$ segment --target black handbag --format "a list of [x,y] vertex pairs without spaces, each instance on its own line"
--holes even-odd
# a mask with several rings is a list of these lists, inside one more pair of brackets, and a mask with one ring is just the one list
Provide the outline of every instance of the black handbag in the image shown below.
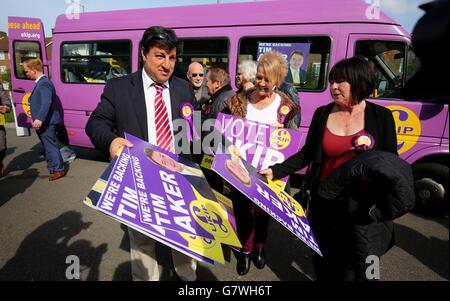
[[305,213],[306,217],[308,217],[310,212],[309,212],[311,200],[311,189],[310,168],[310,164],[307,169],[306,173],[299,190],[293,197],[302,207]]

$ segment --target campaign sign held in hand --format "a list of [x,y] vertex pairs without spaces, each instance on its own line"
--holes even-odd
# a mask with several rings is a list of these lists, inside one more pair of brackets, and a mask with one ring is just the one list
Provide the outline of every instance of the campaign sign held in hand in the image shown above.
[[259,174],[253,166],[244,160],[236,150],[236,146],[232,145],[228,147],[228,152],[223,154],[216,154],[213,162],[212,169],[228,182],[241,192],[257,205],[305,243],[312,249],[320,255],[322,255],[311,228],[301,205],[286,192],[272,181],[266,179],[266,177]]
[[126,134],[125,138],[135,145],[131,148],[125,147],[118,156],[111,170],[98,199],[94,206],[104,213],[156,239],[156,235],[165,239],[164,243],[177,248],[183,247],[193,252],[220,262],[224,262],[220,242],[234,246],[241,246],[236,234],[236,227],[234,223],[233,211],[225,204],[217,200],[199,167],[189,160],[176,156],[131,135]]
[[[258,170],[264,169],[274,164],[282,162],[290,156],[294,154],[298,151],[300,145],[301,133],[295,130],[284,128],[275,128],[270,125],[227,114],[219,113],[216,123],[216,129],[234,145],[245,160]],[[282,178],[282,183],[277,181],[280,187],[284,187],[288,177]]]

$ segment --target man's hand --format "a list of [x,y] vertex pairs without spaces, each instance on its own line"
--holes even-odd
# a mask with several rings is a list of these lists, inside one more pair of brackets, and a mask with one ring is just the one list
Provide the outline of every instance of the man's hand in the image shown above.
[[32,124],[32,126],[34,129],[38,129],[41,128],[42,124],[42,121],[37,119],[35,119]]
[[261,170],[259,173],[263,175],[265,175],[268,180],[273,180],[273,172],[271,168],[266,168],[268,169]]
[[110,159],[114,158],[119,150],[121,146],[133,147],[133,144],[129,141],[123,138],[118,138],[120,137],[116,138],[112,141],[110,146],[109,149],[110,155]]

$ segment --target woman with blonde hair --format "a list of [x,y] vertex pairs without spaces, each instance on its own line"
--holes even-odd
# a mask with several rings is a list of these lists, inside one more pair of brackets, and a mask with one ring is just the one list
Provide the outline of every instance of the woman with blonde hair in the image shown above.
[[[258,63],[254,87],[248,90],[244,90],[232,97],[229,102],[228,113],[244,118],[277,127],[297,128],[293,119],[299,111],[299,106],[285,94],[279,91],[279,87],[283,81],[288,71],[288,66],[287,62],[281,53],[271,51],[262,55]],[[260,208],[237,191],[233,191],[233,199],[235,211],[238,235],[243,245],[243,249],[237,255],[237,274],[244,275],[248,273],[252,256],[255,266],[259,269],[264,268],[265,264],[264,246],[267,238],[270,217]]]

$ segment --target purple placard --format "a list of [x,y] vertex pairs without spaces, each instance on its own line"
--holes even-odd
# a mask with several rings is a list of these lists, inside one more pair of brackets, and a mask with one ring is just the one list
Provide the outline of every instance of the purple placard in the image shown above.
[[168,229],[219,241],[227,244],[240,245],[236,235],[235,226],[230,223],[229,214],[222,204],[218,202],[203,173],[198,165],[188,160],[154,146],[129,134],[125,134],[126,139],[133,143],[133,147],[128,149],[130,154],[134,172],[132,181],[136,183],[138,193],[145,195],[142,206],[141,223],[155,225]]
[[277,42],[259,42],[258,45],[257,57],[259,62],[260,57],[266,52],[271,51],[276,51],[281,53],[288,63],[288,72],[285,78],[285,81],[298,85],[305,84],[307,81],[307,77],[308,59],[310,51],[311,43],[299,43]]
[[[116,191],[116,201],[121,199],[132,204],[136,202],[137,190],[129,186],[119,189],[117,183],[109,181],[116,170],[115,176],[118,177],[117,170],[120,168],[123,178],[132,178],[132,173],[131,162],[125,163],[126,160],[130,160],[130,155],[123,151],[118,158],[114,158],[110,164],[100,178],[101,181],[112,183],[113,186],[105,185],[103,192],[92,190],[88,195],[90,201],[85,201],[88,205],[92,206],[111,217],[144,234],[197,260],[210,264],[214,264],[214,260],[204,256],[209,256],[208,249],[213,249],[218,242],[213,240],[203,238],[190,235],[184,235],[174,231],[151,225],[142,225],[136,217],[139,216],[138,206],[126,205],[126,210],[127,214],[122,214],[118,211],[121,205],[115,206],[110,205],[111,197],[109,201],[101,197],[108,191],[108,187],[115,187],[109,191]],[[196,252],[190,249],[196,240],[202,240],[204,247],[203,253],[201,248],[197,248]],[[119,163],[122,167],[118,167]]]
[[258,45],[257,58],[258,62],[262,54],[266,52],[272,51],[276,51],[281,53],[288,63],[290,62],[290,58],[293,51],[301,51],[304,56],[303,64],[299,68],[306,70],[311,43],[297,43],[275,42],[259,42]]
[[302,208],[290,195],[281,189],[271,181],[269,181],[263,176],[258,173],[256,169],[247,162],[232,154],[216,154],[212,165],[212,169],[246,196],[296,236],[308,245],[312,249],[320,255],[322,255],[311,228]]
[[[237,147],[245,160],[258,170],[264,169],[277,163],[282,162],[290,156],[294,154],[298,151],[300,145],[301,133],[295,130],[283,128],[277,129],[269,125],[227,114],[219,113],[216,122],[216,128],[233,144]],[[282,180],[287,180],[287,177]]]

